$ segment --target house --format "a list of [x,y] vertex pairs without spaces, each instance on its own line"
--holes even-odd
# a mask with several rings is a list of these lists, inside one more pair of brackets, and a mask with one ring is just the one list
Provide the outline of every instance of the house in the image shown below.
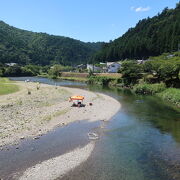
[[120,68],[121,68],[121,64],[117,62],[107,62],[107,72],[110,73],[117,73]]
[[85,69],[86,67],[86,65],[82,64],[80,64],[76,66],[76,68],[81,69]]
[[106,66],[106,63],[100,62],[99,64],[103,66]]
[[82,64],[78,64],[80,65],[75,66],[75,71],[77,72],[81,72],[86,69],[86,65]]
[[96,72],[100,72],[102,68],[100,67],[98,67],[92,64],[87,64],[87,69],[89,73],[89,71]]
[[143,61],[144,60],[137,60],[137,64],[144,64]]
[[17,63],[5,63],[6,65],[11,67],[17,65]]

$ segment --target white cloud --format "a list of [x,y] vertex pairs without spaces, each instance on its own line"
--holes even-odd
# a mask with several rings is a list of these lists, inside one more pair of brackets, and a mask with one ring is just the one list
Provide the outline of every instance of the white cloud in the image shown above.
[[137,7],[137,8],[132,6],[130,9],[136,12],[142,12],[149,11],[151,9],[148,5],[148,7]]

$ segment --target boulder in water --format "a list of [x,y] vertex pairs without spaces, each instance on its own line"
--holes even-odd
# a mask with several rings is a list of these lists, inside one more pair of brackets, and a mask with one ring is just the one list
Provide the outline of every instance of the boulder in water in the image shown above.
[[88,133],[88,136],[90,140],[95,140],[99,139],[99,138],[98,134],[94,133],[95,132],[92,132]]

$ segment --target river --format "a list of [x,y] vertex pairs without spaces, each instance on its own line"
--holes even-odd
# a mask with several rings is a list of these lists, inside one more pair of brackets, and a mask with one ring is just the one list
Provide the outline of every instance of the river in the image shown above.
[[[59,154],[59,149],[55,149],[54,147],[60,148],[60,152],[63,153],[68,149],[72,149],[77,146],[86,144],[88,141],[85,134],[92,129],[96,130],[100,134],[100,138],[96,143],[95,149],[89,159],[74,170],[62,178],[60,179],[69,180],[95,180],[93,179],[104,180],[180,180],[180,111],[171,105],[167,104],[157,97],[149,96],[141,96],[132,94],[130,91],[116,88],[112,88],[93,86],[89,86],[83,83],[76,82],[52,80],[44,78],[29,77],[30,80],[55,85],[83,88],[92,91],[97,91],[111,96],[117,99],[121,103],[122,107],[120,111],[107,123],[103,129],[99,128],[100,123],[89,124],[85,122],[79,125],[76,123],[72,124],[67,127],[55,130],[46,135],[42,140],[34,142],[33,146],[37,149],[36,154],[40,154],[35,158],[31,158],[34,154],[28,150],[32,141],[23,143],[21,152],[10,148],[9,152],[0,152],[0,168],[7,166],[1,172],[5,178],[11,178],[10,174],[16,173],[16,170],[20,172],[25,168],[31,166],[34,162],[53,157]],[[65,136],[64,141],[58,141],[59,133]],[[53,137],[54,142],[54,146],[46,146],[51,141]],[[11,78],[14,80],[24,80],[28,78],[22,77],[24,78]],[[82,136],[77,135],[80,129],[82,130]],[[71,135],[66,136],[70,131]],[[4,160],[6,156],[9,160]],[[65,142],[69,141],[68,146]],[[24,162],[28,159],[28,163]],[[18,163],[18,167],[14,168]]]

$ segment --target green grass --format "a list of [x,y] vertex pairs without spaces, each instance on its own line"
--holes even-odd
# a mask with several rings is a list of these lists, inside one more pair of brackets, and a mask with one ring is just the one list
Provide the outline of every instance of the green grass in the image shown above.
[[18,86],[14,84],[10,84],[0,83],[0,95],[3,95],[13,93],[19,91],[19,86]]
[[180,89],[173,88],[169,88],[164,91],[161,91],[163,92],[156,94],[164,100],[169,101],[178,106],[179,108],[180,106]]
[[3,95],[13,93],[19,91],[19,86],[14,84],[7,78],[0,78],[0,95]]
[[11,81],[7,78],[0,78],[0,83],[10,83]]
[[143,84],[138,84],[133,87],[134,92],[138,94],[148,94],[153,95],[160,92],[164,91],[166,88],[166,87],[164,83],[160,83],[159,85],[159,83],[153,84],[141,83]]

